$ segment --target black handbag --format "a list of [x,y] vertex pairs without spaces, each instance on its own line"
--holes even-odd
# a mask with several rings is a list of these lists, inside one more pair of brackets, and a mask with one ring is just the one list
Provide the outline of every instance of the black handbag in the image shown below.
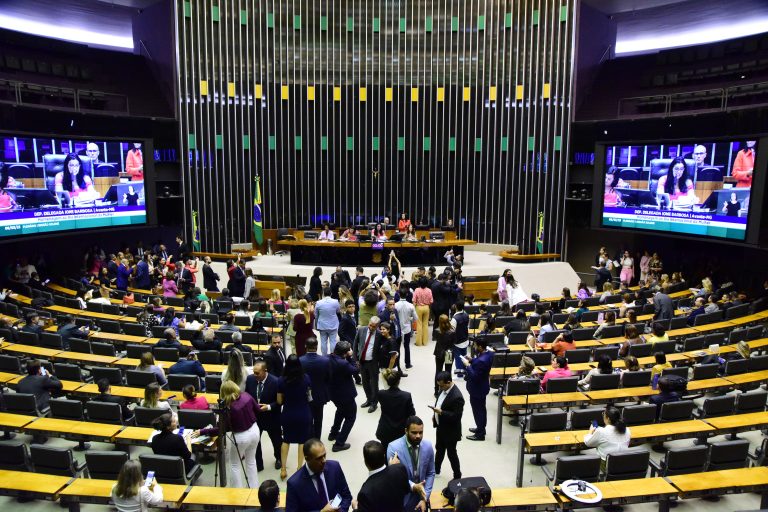
[[449,505],[453,506],[457,495],[463,489],[468,489],[477,494],[482,505],[485,506],[489,504],[491,500],[491,489],[484,477],[467,477],[465,478],[455,479],[450,481],[447,486],[443,489],[442,494],[448,501]]

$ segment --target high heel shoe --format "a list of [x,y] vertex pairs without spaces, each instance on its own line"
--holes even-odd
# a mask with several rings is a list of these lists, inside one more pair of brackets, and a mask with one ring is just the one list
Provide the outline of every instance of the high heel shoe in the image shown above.
[[287,477],[287,472],[285,468],[283,467],[280,472],[280,479],[284,481]]

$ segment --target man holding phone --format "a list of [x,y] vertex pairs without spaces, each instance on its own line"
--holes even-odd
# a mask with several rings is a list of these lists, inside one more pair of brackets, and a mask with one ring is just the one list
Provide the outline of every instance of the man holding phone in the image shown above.
[[303,444],[303,452],[305,459],[305,464],[288,479],[287,484],[285,512],[294,512],[317,511],[324,512],[347,512],[352,502],[352,496],[342,469],[339,463],[333,460],[327,460],[325,446],[318,438],[312,438]]
[[473,435],[468,436],[467,440],[484,441],[486,436],[487,414],[486,398],[490,390],[489,377],[492,364],[493,354],[487,350],[487,342],[485,338],[476,338],[474,344],[475,357],[464,356],[462,359],[466,367],[466,383],[476,427],[469,430]]

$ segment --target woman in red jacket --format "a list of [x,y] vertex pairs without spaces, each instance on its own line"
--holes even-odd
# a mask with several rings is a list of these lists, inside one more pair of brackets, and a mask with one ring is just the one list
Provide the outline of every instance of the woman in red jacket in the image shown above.
[[133,148],[129,149],[126,156],[125,167],[126,172],[131,176],[131,181],[143,181],[144,176],[143,157],[140,142],[133,143]]

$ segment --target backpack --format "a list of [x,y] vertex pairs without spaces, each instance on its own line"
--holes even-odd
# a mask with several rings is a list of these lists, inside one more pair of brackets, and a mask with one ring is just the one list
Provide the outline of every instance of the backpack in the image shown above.
[[453,506],[455,502],[455,498],[462,489],[469,489],[477,494],[482,505],[485,506],[489,504],[491,500],[491,489],[484,477],[465,477],[467,478],[454,479],[449,482],[447,486],[443,489],[442,494],[448,501],[449,505]]

